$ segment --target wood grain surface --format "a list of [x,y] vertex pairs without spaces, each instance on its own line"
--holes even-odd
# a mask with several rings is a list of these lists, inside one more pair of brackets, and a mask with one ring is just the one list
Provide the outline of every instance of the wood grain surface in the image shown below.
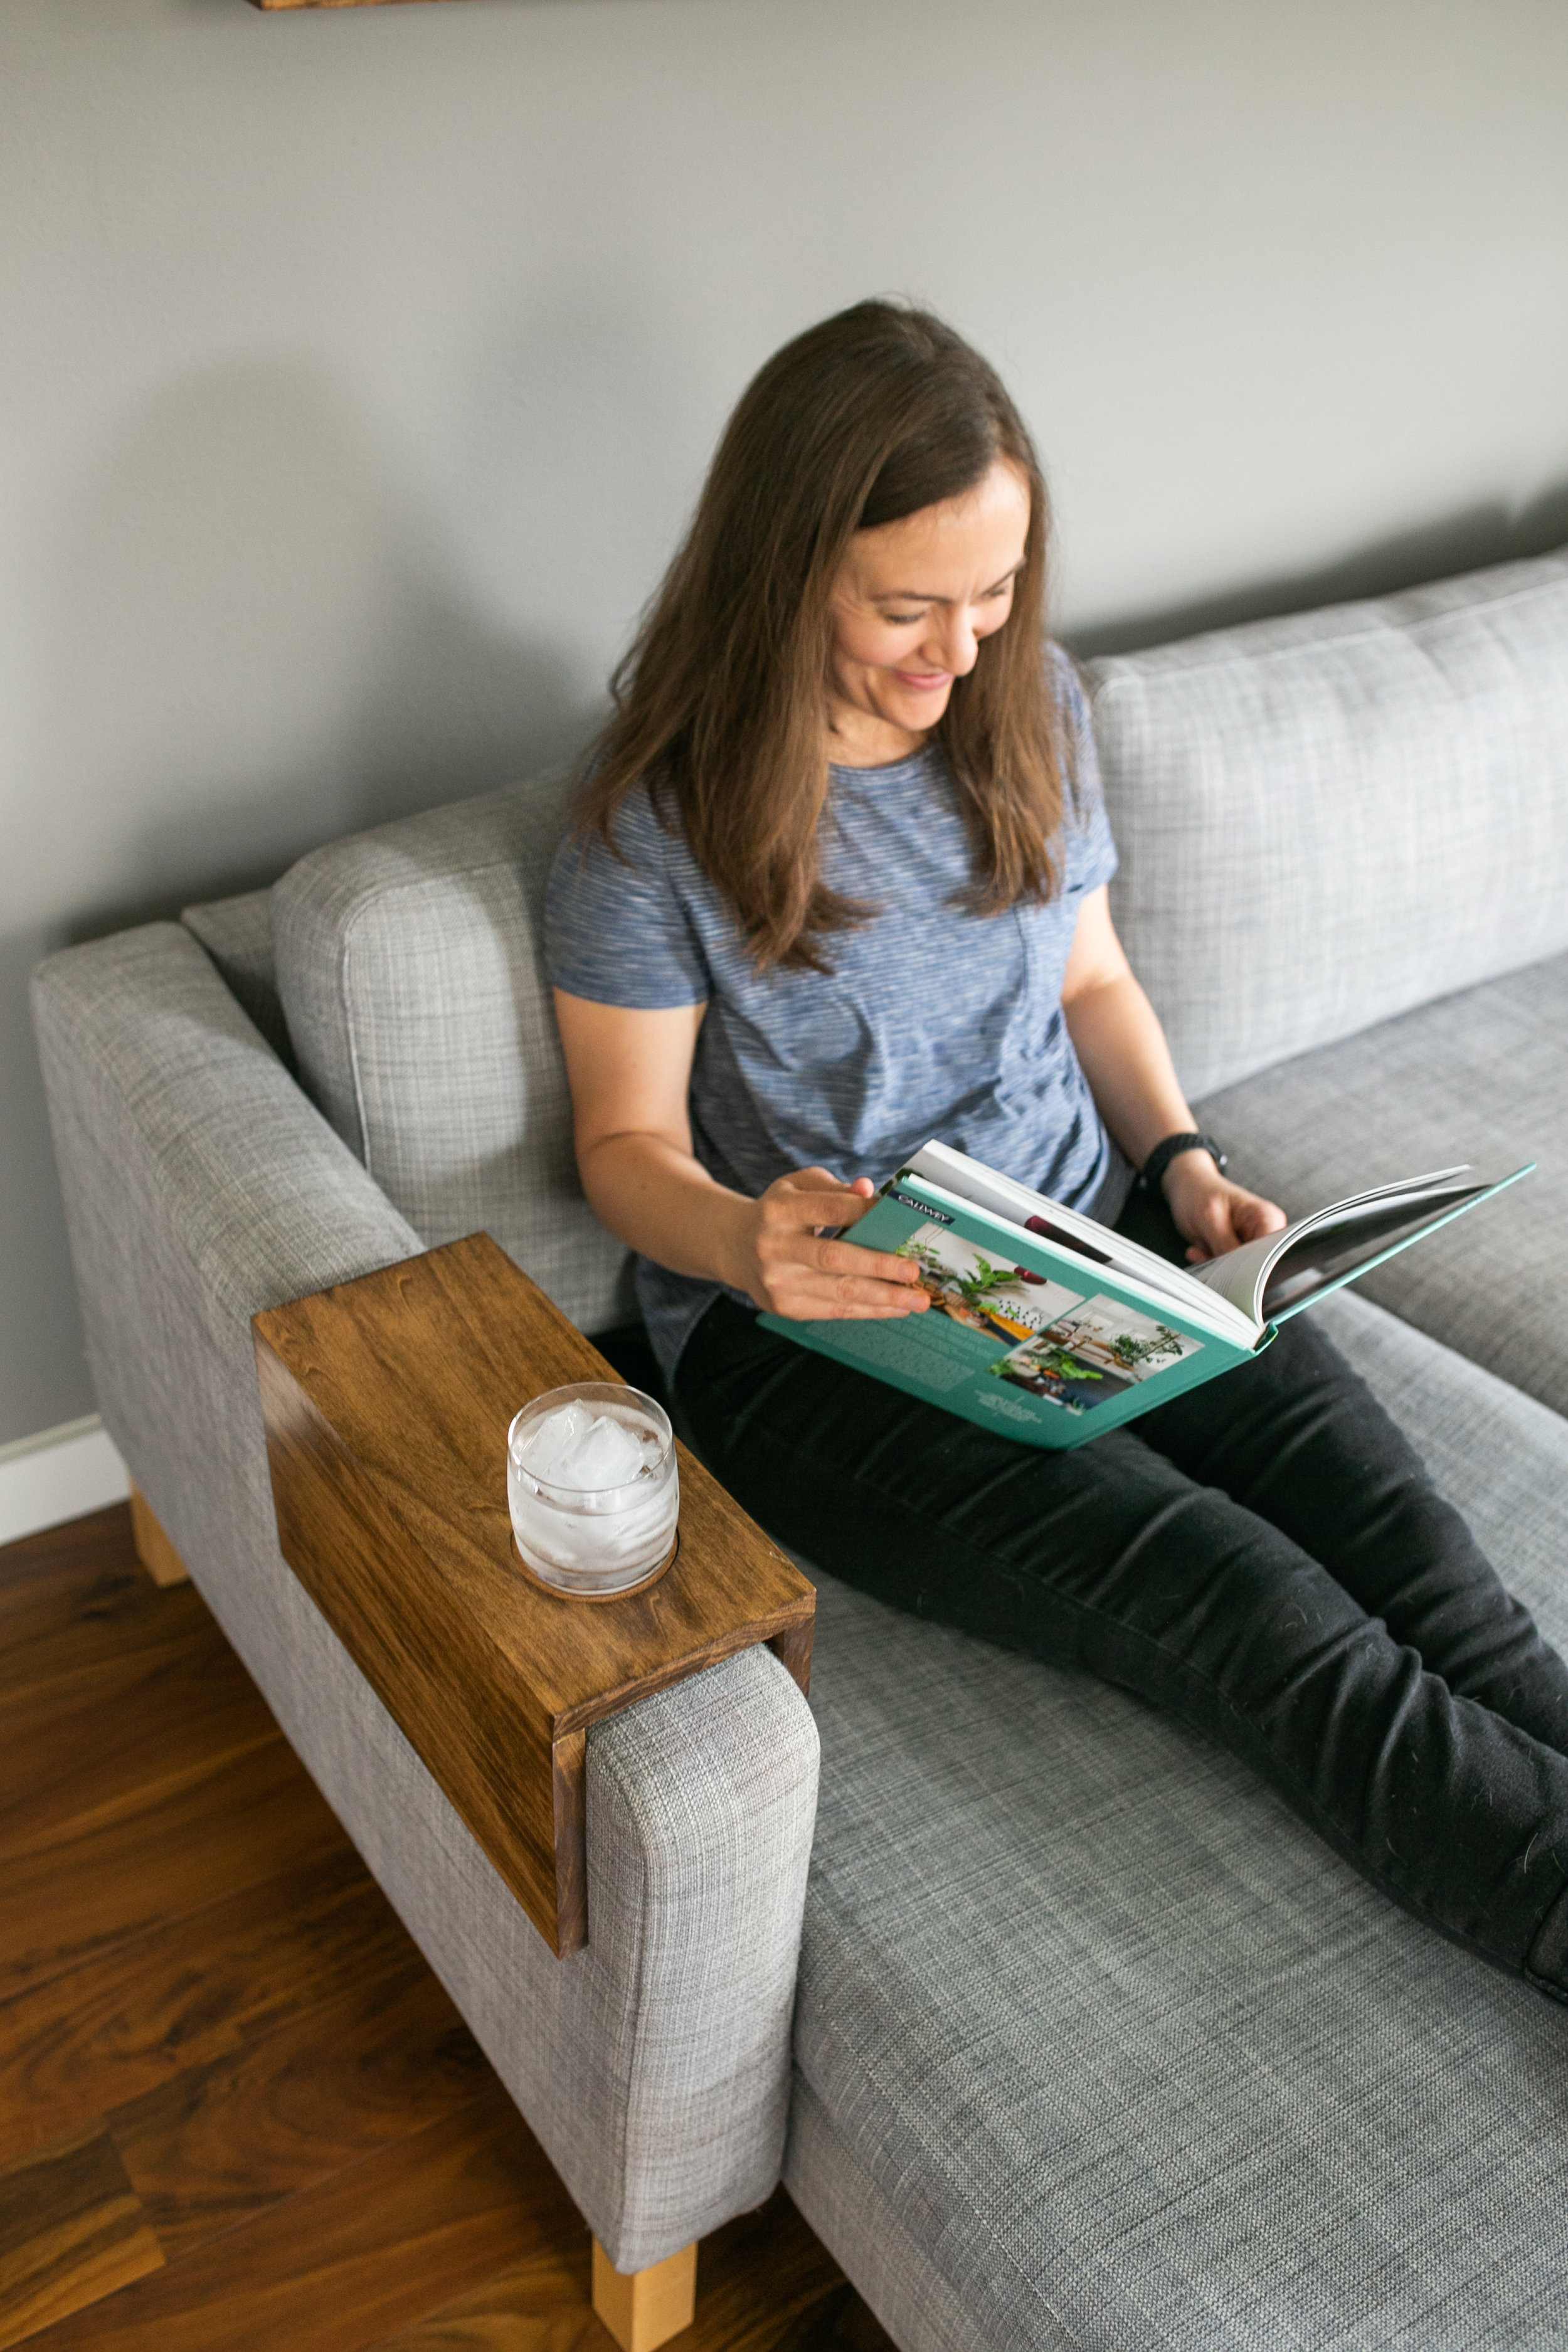
[[[590,2235],[562,2184],[296,1759],[276,1732],[236,1751],[203,1686],[237,1693],[227,1645],[191,1586],[159,1592],[137,1565],[125,1506],[0,1550],[0,1699],[26,1695],[32,1739],[11,1751],[10,1818],[33,1824],[25,1906],[9,1900],[15,1846],[0,1876],[11,1951],[33,1956],[0,2014],[0,2341],[45,2352],[612,2352],[589,2301]],[[892,2352],[875,2321],[782,2193],[702,2242],[696,2322],[679,2352]],[[83,1693],[113,1693],[116,1795],[68,1753],[84,1738]],[[265,1718],[253,1694],[240,1717],[245,1744]],[[117,1655],[142,1665],[105,1678]]]
[[[313,1863],[260,1879],[221,1899],[112,1938],[106,1949],[44,1979],[0,2004],[0,2117],[10,2150],[44,2144],[106,2108],[126,2106],[189,2074],[244,2053],[310,2012],[359,1988],[373,1990],[409,1960],[407,1935],[340,1832],[331,1849]],[[143,1885],[142,1903],[163,1904],[168,1887],[161,1869]]]
[[[466,2109],[490,2085],[490,2071],[444,1990],[404,1938],[384,1970],[235,2053],[181,2074],[114,2112],[114,2142],[129,2181],[170,2260],[264,2212],[419,2128]],[[237,2147],[246,2150],[243,2168],[232,2161]]]
[[[400,0],[250,0],[250,5],[264,11],[291,11],[310,8],[340,7],[381,5],[400,5]],[[402,5],[406,5],[408,0],[401,0]]]
[[123,1506],[114,1506],[28,1539],[29,1573],[0,1579],[0,1704],[5,1706],[27,1689],[53,1682],[68,1700],[82,1671],[150,1649],[164,1650],[189,1641],[193,1628],[211,1628],[207,1612],[193,1591],[164,1601],[140,1569]]
[[101,2124],[93,2124],[48,2147],[0,2168],[0,2346],[11,2346],[163,2265],[164,2255],[132,2188],[114,2144]]
[[250,2261],[246,2276],[237,2278],[223,2232],[56,2328],[50,2352],[91,2346],[94,2352],[343,2352],[374,2343],[482,2273],[513,2258],[535,2235],[529,2197],[529,2158],[543,2163],[520,2116],[493,2078],[468,2107],[397,2138],[301,2193],[274,2203],[249,2222]]
[[491,1239],[481,1234],[255,1318],[257,1357],[282,1552],[544,1937],[563,1955],[587,1941],[584,1815],[584,1736],[590,1725],[752,1644],[771,1643],[805,1689],[808,1681],[816,1591],[685,1448],[679,1448],[680,1552],[670,1572],[650,1590],[592,1609],[548,1593],[514,1570],[506,1494],[505,1431],[521,1404],[556,1386],[619,1376]]

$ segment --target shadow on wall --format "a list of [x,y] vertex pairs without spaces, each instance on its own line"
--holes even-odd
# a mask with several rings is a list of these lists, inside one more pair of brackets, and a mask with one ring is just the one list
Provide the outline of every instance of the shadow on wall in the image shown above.
[[1496,503],[1465,509],[1437,522],[1377,541],[1311,572],[1292,573],[1187,604],[1066,630],[1063,638],[1080,657],[1132,652],[1200,633],[1314,609],[1321,605],[1392,594],[1464,572],[1554,551],[1568,542],[1568,483],[1554,488],[1516,512]]
[[[396,446],[319,371],[272,364],[211,371],[165,390],[121,428],[77,491],[54,536],[53,675],[36,770],[54,833],[95,835],[67,850],[66,866],[114,877],[57,936],[81,940],[272,878],[300,853],[343,833],[501,784],[577,751],[602,709],[600,681],[574,677],[566,648],[510,635],[469,592],[432,515],[418,506],[419,452]],[[1189,604],[1068,630],[1079,654],[1123,651],[1208,629],[1415,584],[1445,573],[1550,549],[1568,541],[1568,486],[1511,516],[1500,507],[1474,508],[1323,566]],[[559,467],[534,468],[504,488],[501,454],[493,453],[492,484],[534,528],[542,561],[553,562],[563,528]],[[507,353],[509,380],[524,398],[538,344]],[[637,569],[658,568],[651,547],[620,551]],[[567,371],[579,389],[596,381],[588,342],[583,368]]]
[[188,901],[268,881],[307,849],[356,828],[501,784],[574,752],[593,731],[596,704],[574,688],[562,650],[510,636],[468,598],[438,532],[411,498],[419,453],[401,453],[328,381],[302,366],[214,370],[163,391],[124,423],[83,475],[52,530],[53,565],[43,585],[48,650],[28,822],[46,832],[58,873],[83,877],[70,918],[0,936],[0,1443],[92,1410],[26,992],[26,972],[48,950],[174,913]]
[[68,860],[79,872],[106,867],[116,882],[69,924],[73,941],[176,910],[184,902],[269,880],[304,851],[346,832],[495,786],[574,752],[592,730],[597,705],[574,688],[563,650],[511,637],[469,599],[435,524],[410,496],[422,470],[317,373],[272,365],[210,372],[166,391],[123,428],[80,488],[56,539],[54,689],[38,765],[60,824],[101,835]]
[[0,937],[0,1445],[69,1422],[95,1410],[82,1328],[69,1268],[65,1223],[27,1003],[27,976],[42,954],[58,942],[30,928]]

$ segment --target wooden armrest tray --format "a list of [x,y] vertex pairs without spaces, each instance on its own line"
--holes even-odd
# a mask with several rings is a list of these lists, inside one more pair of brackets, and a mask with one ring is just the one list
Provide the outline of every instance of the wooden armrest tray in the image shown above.
[[766,1642],[807,1688],[816,1594],[809,1583],[682,1445],[679,1553],[668,1573],[639,1592],[588,1608],[523,1576],[513,1553],[506,1493],[506,1433],[511,1417],[528,1400],[557,1385],[620,1376],[487,1234],[477,1234],[256,1317],[253,1326],[280,1546],[286,1559],[540,1932],[562,1956],[587,1943],[584,1819],[585,1739],[589,1725],[752,1643]]

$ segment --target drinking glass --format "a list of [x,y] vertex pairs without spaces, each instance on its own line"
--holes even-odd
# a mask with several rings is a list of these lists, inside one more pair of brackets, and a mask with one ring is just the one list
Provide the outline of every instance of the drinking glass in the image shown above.
[[[679,1479],[673,1433],[667,1414],[653,1399],[628,1385],[582,1381],[552,1390],[521,1408],[508,1431],[508,1496],[514,1537],[521,1558],[542,1580],[578,1597],[608,1597],[650,1579],[673,1550],[679,1511]],[[542,1420],[574,1404],[593,1419],[617,1422],[636,1436],[643,1455],[642,1465],[627,1483],[610,1486],[574,1484],[571,1460],[542,1475],[529,1464],[530,1437]]]

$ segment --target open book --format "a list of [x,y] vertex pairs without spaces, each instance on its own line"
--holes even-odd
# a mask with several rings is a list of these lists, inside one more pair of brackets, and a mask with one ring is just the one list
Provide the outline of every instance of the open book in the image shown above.
[[1529,1173],[1534,1163],[1487,1182],[1457,1167],[1358,1194],[1201,1265],[1181,1267],[949,1147],[931,1141],[885,1185],[868,1213],[842,1235],[846,1242],[911,1259],[931,1303],[927,1312],[888,1321],[792,1321],[764,1314],[763,1326],[974,1422],[1045,1448],[1071,1448],[1247,1360],[1270,1342],[1279,1323]]

